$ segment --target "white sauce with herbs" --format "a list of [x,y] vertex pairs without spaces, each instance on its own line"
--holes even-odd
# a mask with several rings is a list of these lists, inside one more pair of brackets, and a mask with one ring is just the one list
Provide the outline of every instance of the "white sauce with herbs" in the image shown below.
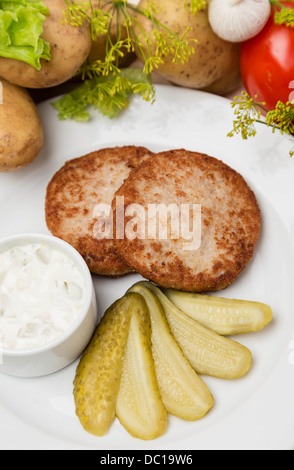
[[46,345],[67,331],[80,313],[83,305],[85,292],[84,280],[78,268],[68,256],[46,244],[30,244],[13,248],[0,254],[0,347],[11,350],[26,350]]

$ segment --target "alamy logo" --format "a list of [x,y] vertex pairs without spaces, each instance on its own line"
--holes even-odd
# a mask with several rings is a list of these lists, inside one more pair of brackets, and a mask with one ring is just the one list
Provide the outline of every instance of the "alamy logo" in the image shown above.
[[294,80],[290,82],[289,87],[291,89],[293,89],[293,91],[290,93],[289,98],[289,102],[294,105],[294,85]]
[[0,341],[0,363],[2,366],[3,362],[3,345],[1,339]]
[[0,82],[0,104],[3,104],[3,85],[1,81]]
[[294,340],[292,340],[289,344],[289,348],[290,350],[288,358],[289,363],[292,365],[294,365]]
[[115,216],[111,205],[107,204],[99,204],[95,207],[92,218],[96,221],[94,226],[93,235],[97,240],[108,239],[125,239],[132,240],[136,239],[145,240],[181,240],[183,250],[198,250],[201,245],[201,231],[202,225],[201,204],[180,204],[172,203],[168,205],[164,204],[150,204],[146,207],[139,204],[124,205],[124,197],[117,197]]

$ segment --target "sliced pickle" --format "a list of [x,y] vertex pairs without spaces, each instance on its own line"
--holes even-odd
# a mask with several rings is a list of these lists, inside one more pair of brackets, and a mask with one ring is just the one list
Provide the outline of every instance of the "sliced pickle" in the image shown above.
[[132,287],[129,292],[136,292],[144,297],[150,312],[152,331],[152,349],[158,385],[164,405],[169,413],[185,420],[196,420],[201,418],[206,415],[213,405],[214,401],[210,391],[191,366],[173,337],[170,330],[161,305],[157,298],[150,289],[143,284],[139,283]]
[[133,294],[125,296],[117,301],[106,311],[78,365],[74,382],[74,396],[76,408],[76,413],[84,429],[91,434],[98,436],[102,436],[106,434],[115,416],[117,397],[119,390],[121,376],[123,365],[123,358],[128,337],[131,317],[133,311],[137,304],[137,296]]
[[133,294],[138,296],[137,306],[132,315],[129,334],[123,362],[123,367],[116,407],[116,414],[121,423],[132,436],[140,439],[149,440],[157,438],[165,432],[167,424],[167,413],[161,398],[157,382],[151,344],[151,324],[149,311],[143,298],[137,294]]
[[149,282],[142,282],[138,284],[148,289],[156,295],[162,306],[168,322],[171,331],[175,339],[181,348],[185,356],[197,373],[225,379],[234,379],[239,378],[245,375],[251,367],[252,357],[251,352],[244,346],[230,339],[224,337],[204,327],[199,323],[188,316],[175,306],[162,291],[153,284]]
[[173,303],[181,310],[190,317],[210,329],[221,335],[231,335],[255,332],[261,330],[271,322],[273,317],[272,309],[268,305],[257,302],[241,300],[233,300],[206,295],[178,291],[170,289],[164,289],[163,291],[170,300]]

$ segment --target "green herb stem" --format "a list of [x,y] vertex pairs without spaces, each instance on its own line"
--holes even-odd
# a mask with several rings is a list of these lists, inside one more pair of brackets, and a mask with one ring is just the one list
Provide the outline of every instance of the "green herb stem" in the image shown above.
[[[241,134],[242,138],[246,140],[250,137],[255,136],[257,131],[254,125],[256,122],[272,128],[273,133],[277,130],[282,134],[292,135],[294,132],[294,106],[288,102],[286,103],[278,102],[275,109],[268,112],[264,107],[264,103],[258,102],[257,97],[251,98],[248,93],[242,92],[241,96],[237,96],[232,103],[234,110],[235,118],[233,122],[233,129],[227,136],[232,137],[236,134]],[[266,111],[266,115],[264,120],[261,119],[261,110]],[[294,148],[290,150],[291,158],[294,154]]]
[[[276,24],[280,25],[284,25],[288,27],[294,28],[294,9],[289,8],[284,5],[281,1],[277,0],[270,0],[270,3],[274,9],[274,20]],[[294,1],[292,0],[287,0],[290,1]]]
[[[152,72],[160,66],[171,55],[174,62],[180,60],[185,63],[194,51],[192,44],[196,40],[189,40],[187,36],[189,27],[181,37],[165,25],[156,19],[157,6],[150,0],[146,8],[142,8],[131,4],[126,0],[110,0],[102,4],[101,0],[95,9],[91,0],[77,3],[73,0],[64,0],[67,7],[65,13],[65,21],[77,27],[86,19],[90,25],[93,40],[99,40],[99,36],[105,35],[106,39],[105,58],[92,63],[86,62],[79,72],[84,82],[78,89],[54,103],[54,107],[58,110],[60,119],[88,120],[91,116],[87,110],[88,106],[92,105],[104,114],[110,117],[115,117],[120,111],[128,106],[129,98],[132,94],[139,94],[147,101],[154,102],[155,92],[152,83]],[[143,70],[139,71],[134,69],[124,70],[120,68],[120,60],[127,52],[134,52],[137,50],[143,61]],[[138,20],[141,16],[152,22],[152,30],[150,34],[146,32]],[[115,18],[117,22],[115,42],[112,38],[111,32]],[[126,37],[123,36],[122,28],[124,25],[126,32]]]

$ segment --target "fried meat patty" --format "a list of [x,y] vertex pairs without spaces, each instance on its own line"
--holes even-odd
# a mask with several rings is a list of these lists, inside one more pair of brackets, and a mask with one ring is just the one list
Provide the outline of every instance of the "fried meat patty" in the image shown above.
[[[259,237],[261,224],[261,214],[255,195],[241,175],[218,159],[203,154],[182,150],[161,152],[145,162],[132,172],[115,195],[124,197],[124,209],[125,239],[116,240],[116,248],[127,264],[144,277],[163,287],[194,292],[217,291],[228,287],[240,274],[252,257]],[[182,208],[188,205],[188,226],[187,219],[156,216],[157,226],[156,236],[148,237],[149,220],[154,223],[154,206],[162,204],[166,207],[172,204],[181,209],[179,214],[184,214]],[[193,220],[197,219],[192,209],[194,205],[201,205],[200,247],[191,244],[187,246],[187,234],[191,233],[191,240],[199,227],[192,225]],[[144,207],[145,216],[140,211],[136,214],[127,210],[133,203]],[[167,238],[161,238],[159,227],[166,226]],[[177,219],[180,223],[177,239],[174,223]],[[150,203],[153,207],[153,220],[150,216]],[[183,230],[186,219],[185,233]]]
[[133,271],[117,252],[112,239],[97,239],[95,232],[95,225],[98,221],[95,217],[95,209],[98,204],[111,204],[115,193],[129,175],[131,171],[153,154],[145,148],[132,146],[103,149],[69,161],[55,174],[48,186],[47,190],[45,207],[46,221],[48,228],[54,236],[62,239],[72,245],[85,259],[91,272],[95,274],[111,276],[120,276]]

